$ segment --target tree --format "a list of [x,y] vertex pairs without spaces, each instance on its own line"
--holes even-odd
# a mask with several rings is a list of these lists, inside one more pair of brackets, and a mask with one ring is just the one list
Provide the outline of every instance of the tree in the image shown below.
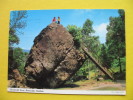
[[93,22],[89,19],[87,19],[83,25],[82,32],[82,34],[90,36],[91,34],[95,32],[92,26],[93,24]]
[[23,33],[19,30],[25,28],[26,24],[26,20],[25,20],[27,17],[27,11],[12,11],[11,14],[10,21],[9,36],[9,45],[10,47],[14,45],[12,44],[18,44],[19,43],[19,39],[18,34],[21,33]]
[[96,57],[98,54],[97,53],[99,52],[100,48],[99,49],[100,44],[99,37],[98,36],[94,36],[95,31],[92,26],[93,24],[93,22],[89,19],[87,19],[83,25],[82,30],[82,35],[83,35],[82,39],[83,43],[93,55],[94,56]]
[[107,68],[111,68],[110,62],[112,61],[109,59],[107,49],[108,51],[106,44],[101,44],[100,56],[101,60],[100,60],[103,66],[105,66]]
[[107,47],[108,57],[110,60],[110,65],[115,64],[117,63],[117,67],[118,65],[120,69],[120,73],[122,73],[122,66],[121,62],[122,64],[121,60],[124,56],[125,58],[125,14],[124,10],[120,10],[122,9],[118,10],[119,16],[117,17],[110,17],[110,22],[108,26],[107,25],[107,30],[108,32],[106,38],[106,43]]
[[[74,42],[77,44],[83,45],[88,48],[88,50],[94,55],[92,56],[98,57],[98,56],[100,52],[100,46],[99,48],[100,44],[99,37],[97,36],[93,36],[95,35],[91,34],[95,32],[92,26],[93,22],[91,20],[87,19],[83,25],[83,26],[84,27],[80,28],[75,25],[68,25],[67,27],[67,31],[68,29],[69,33],[71,33],[74,38]],[[95,69],[95,65],[89,60],[87,60],[84,64],[75,75],[74,77],[73,75],[73,79],[77,79],[77,81],[79,77],[80,79],[82,75],[83,76],[82,78],[86,79],[89,74],[89,70],[91,70]]]
[[27,17],[27,11],[12,11],[11,13],[10,20],[9,35],[9,50],[8,65],[9,73],[11,73],[13,69],[17,68],[19,69],[23,66],[21,65],[25,63],[23,62],[22,62],[24,58],[24,55],[27,55],[21,50],[23,49],[18,48],[14,48],[14,46],[13,48],[14,44],[19,44],[19,40],[20,42],[18,35],[18,34],[22,34],[22,33],[21,29],[25,28],[26,24],[26,20],[25,20]]
[[75,46],[79,48],[81,44],[83,35],[82,35],[81,31],[82,29],[81,28],[76,26],[77,25],[68,25],[66,28],[68,31],[74,38],[73,41],[74,39]]
[[21,48],[14,48],[13,53],[13,57],[14,61],[13,62],[13,66],[14,68],[12,69],[17,69],[21,72],[19,73],[24,73],[24,67],[27,57],[28,53],[24,52],[23,51]]

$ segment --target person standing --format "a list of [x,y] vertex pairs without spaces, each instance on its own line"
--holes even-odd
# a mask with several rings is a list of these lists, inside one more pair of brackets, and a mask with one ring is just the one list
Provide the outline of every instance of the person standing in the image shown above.
[[54,17],[52,21],[52,23],[56,23],[56,17]]
[[58,20],[58,24],[60,24],[60,18],[59,16],[57,22]]

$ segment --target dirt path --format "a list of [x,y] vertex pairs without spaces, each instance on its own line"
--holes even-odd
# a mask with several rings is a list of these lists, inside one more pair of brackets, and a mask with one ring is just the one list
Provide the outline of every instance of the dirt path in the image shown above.
[[107,81],[100,81],[92,80],[88,80],[86,81],[82,81],[76,82],[73,84],[67,84],[63,87],[59,89],[63,89],[64,91],[64,89],[79,90],[125,90],[126,86],[125,85],[125,81],[119,81],[115,82]]

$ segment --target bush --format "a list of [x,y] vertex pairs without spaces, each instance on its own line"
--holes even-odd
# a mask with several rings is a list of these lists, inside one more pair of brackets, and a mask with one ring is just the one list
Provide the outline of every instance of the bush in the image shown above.
[[81,28],[80,28],[75,25],[68,25],[67,28],[68,32],[73,36],[74,43],[76,47],[80,47],[81,41],[82,43],[82,37]]

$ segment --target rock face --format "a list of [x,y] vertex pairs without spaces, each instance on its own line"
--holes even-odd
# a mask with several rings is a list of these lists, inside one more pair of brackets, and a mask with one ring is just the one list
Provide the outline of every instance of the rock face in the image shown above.
[[8,87],[19,88],[25,88],[26,87],[25,82],[26,84],[25,79],[26,78],[22,75],[20,73],[18,69],[13,69],[12,73],[11,74],[12,78],[8,80]]
[[84,54],[79,51],[79,50],[75,48],[73,38],[69,32],[61,25],[54,23],[52,23],[44,29],[41,32],[35,39],[34,42],[34,44],[29,54],[28,59],[26,63],[25,69],[27,76],[27,77],[31,77],[37,81],[39,85],[42,85],[43,87],[54,88],[58,87],[64,83],[66,81],[74,74],[75,74],[78,69],[82,66],[85,60],[86,59]]

